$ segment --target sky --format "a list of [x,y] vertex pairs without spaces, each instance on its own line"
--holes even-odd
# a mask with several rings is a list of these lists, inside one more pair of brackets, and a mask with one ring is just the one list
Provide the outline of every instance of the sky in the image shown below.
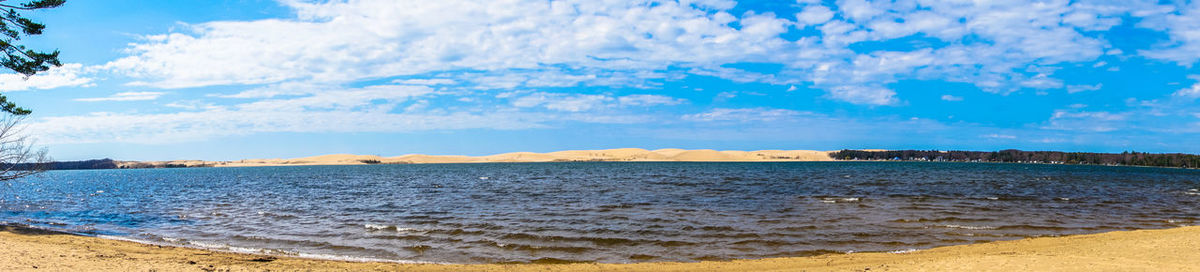
[[930,1],[743,1],[709,0],[653,1],[490,1],[305,0],[102,1],[72,0],[62,7],[28,14],[48,26],[44,34],[23,40],[31,49],[60,50],[63,66],[29,77],[0,73],[0,93],[33,112],[24,131],[59,160],[106,158],[129,160],[284,158],[336,153],[394,156],[412,153],[482,155],[507,152],[636,147],[735,150],[786,149],[831,150],[853,148],[969,150],[1019,149],[1101,152],[1200,152],[1200,3],[1157,1]]

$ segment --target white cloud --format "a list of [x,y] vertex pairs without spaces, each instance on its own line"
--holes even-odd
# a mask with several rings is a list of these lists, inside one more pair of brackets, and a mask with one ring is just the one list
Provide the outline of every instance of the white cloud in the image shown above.
[[85,68],[82,64],[74,63],[69,63],[58,67],[54,67],[46,71],[27,77],[21,74],[12,73],[4,74],[0,74],[0,90],[7,91],[18,91],[42,89],[51,89],[63,87],[89,87],[94,86],[94,79],[88,76],[91,72],[92,68]]
[[[1020,88],[1062,88],[1063,82],[1046,71],[1031,77],[1024,72],[1064,63],[1094,61],[1105,52],[1108,42],[1078,29],[1102,29],[1119,22],[1122,15],[1138,6],[1133,3],[1115,4],[1073,3],[1065,1],[1027,2],[1023,1],[921,2],[920,6],[909,2],[879,2],[839,1],[839,11],[851,21],[834,20],[822,26],[823,35],[820,42],[827,46],[841,47],[848,42],[877,40],[882,41],[919,34],[950,43],[941,47],[922,48],[912,51],[899,50],[867,52],[851,57],[852,63],[832,61],[814,67],[814,82],[829,81],[835,85],[866,85],[892,82],[905,78],[971,83],[989,92],[1008,93]],[[1084,26],[1082,21],[1064,22],[1058,19],[1068,15],[1080,20],[1084,13],[1096,17]]]
[[263,112],[298,112],[318,110],[367,111],[390,109],[400,102],[407,101],[415,97],[431,94],[434,90],[425,86],[399,85],[376,85],[359,88],[333,89],[319,91],[303,97],[287,99],[267,99],[239,105],[237,107],[244,110]]
[[471,113],[433,114],[402,114],[371,112],[289,112],[285,113],[269,112],[235,111],[219,109],[196,112],[186,112],[166,114],[135,114],[95,113],[90,115],[43,118],[41,122],[32,123],[29,128],[40,141],[48,144],[107,143],[112,142],[154,144],[175,143],[211,139],[217,137],[245,135],[273,132],[405,132],[450,129],[488,128],[495,129],[523,129],[545,127],[538,123],[529,121],[532,116],[524,114],[500,113],[475,114]]
[[[365,78],[423,74],[433,72],[462,70],[507,71],[511,69],[548,69],[561,65],[626,70],[654,70],[677,64],[714,64],[766,59],[788,43],[778,38],[789,22],[766,14],[735,17],[721,10],[727,5],[699,5],[718,9],[710,12],[691,5],[665,2],[654,5],[625,2],[564,1],[444,1],[398,2],[386,0],[315,3],[286,1],[299,15],[291,20],[227,21],[190,25],[187,32],[147,36],[129,49],[130,56],[109,63],[106,67],[144,79],[137,84],[168,88],[234,84],[258,84],[300,79],[321,82],[342,82]],[[742,24],[739,30],[728,25],[735,20]]]
[[1200,26],[1200,6],[1200,2],[1193,2],[1181,7],[1176,13],[1168,13],[1161,17],[1146,18],[1142,25],[1151,28],[1166,31],[1170,38],[1169,42],[1158,45],[1158,48],[1147,50],[1139,50],[1140,54],[1147,57],[1175,62],[1189,67],[1200,60]]
[[880,87],[858,86],[844,86],[831,89],[829,95],[834,99],[850,102],[850,103],[872,105],[889,105],[898,103],[898,99],[895,96],[895,91],[887,88]]
[[1060,119],[1061,118],[1089,118],[1097,120],[1106,121],[1114,121],[1125,120],[1127,115],[1125,114],[1114,114],[1107,112],[1072,112],[1064,111],[1060,110],[1055,112],[1052,118]]
[[203,109],[208,110],[214,110],[223,108],[213,104],[204,102],[199,100],[187,100],[185,101],[178,101],[169,103],[164,105],[166,107],[182,109],[187,110],[199,110]]
[[155,100],[166,93],[161,92],[121,92],[107,97],[85,98],[73,99],[76,101],[88,102],[111,101],[138,101]]
[[294,96],[311,94],[328,89],[336,89],[337,87],[333,85],[328,85],[316,84],[308,82],[283,82],[285,83],[274,84],[246,90],[233,94],[209,94],[210,97],[250,99],[263,98],[271,98],[279,96]]
[[448,79],[407,79],[405,80],[398,80],[394,81],[395,83],[411,85],[446,85],[455,84],[456,81]]
[[1039,74],[1039,75],[1021,82],[1020,83],[1021,86],[1038,89],[1047,89],[1060,88],[1063,86],[1063,82],[1057,79],[1051,78],[1044,74]]
[[996,134],[988,134],[986,135],[985,135],[980,136],[984,138],[999,139],[1016,139],[1017,137],[1012,135]]
[[[128,49],[129,56],[108,63],[105,67],[139,79],[135,84],[167,88],[238,84],[270,84],[292,81],[337,84],[372,78],[406,77],[402,84],[437,85],[460,83],[479,89],[511,89],[521,87],[567,87],[579,85],[654,88],[657,81],[681,78],[666,68],[683,67],[689,73],[715,76],[742,82],[761,82],[780,85],[812,83],[812,87],[830,92],[829,98],[869,105],[893,103],[894,90],[876,87],[903,79],[940,80],[971,83],[989,92],[1007,93],[1020,88],[1061,88],[1065,83],[1048,71],[1029,77],[1025,71],[1064,63],[1092,61],[1113,50],[1103,38],[1084,32],[1105,30],[1121,22],[1122,16],[1160,16],[1164,14],[1154,2],[1140,1],[1117,4],[1059,1],[975,1],[885,2],[841,1],[835,6],[804,4],[793,22],[764,13],[729,14],[734,1],[656,2],[653,6],[635,2],[557,1],[415,1],[364,0],[319,2],[283,1],[298,14],[294,19],[212,22],[185,26],[185,31],[148,36]],[[897,49],[856,52],[848,47],[857,41],[885,41],[920,34],[947,44],[912,50]],[[721,66],[741,62],[774,63],[784,65],[779,73],[761,74]],[[813,25],[821,34],[789,41],[780,36],[792,25]]]
[[1103,87],[1103,83],[1098,83],[1094,85],[1071,85],[1067,86],[1067,89],[1068,93],[1077,93],[1087,91],[1092,91],[1099,90]]
[[618,100],[621,105],[632,106],[645,106],[668,105],[676,105],[688,102],[684,99],[680,99],[667,96],[657,95],[646,95],[630,95],[619,97]]
[[682,119],[689,121],[698,121],[703,122],[722,121],[753,122],[774,121],[793,117],[806,114],[798,111],[783,109],[759,108],[743,108],[739,109],[725,108],[716,108],[703,113],[691,114],[682,116]]
[[[540,92],[535,92],[512,99],[511,104],[516,107],[521,108],[541,107],[551,110],[569,112],[579,112],[597,110],[622,106],[622,107],[641,106],[674,105],[685,103],[686,100],[660,95],[631,95],[616,97],[605,95],[594,95]],[[516,97],[518,93],[501,93],[497,98],[505,98]]]
[[[654,95],[634,95],[618,97],[603,95],[587,95],[516,92],[502,96],[513,98],[515,107],[498,106],[481,100],[469,110],[455,110],[453,106],[428,104],[428,100],[453,94],[440,93],[427,86],[401,85],[375,85],[357,88],[321,89],[295,97],[265,99],[227,106],[219,106],[199,100],[178,101],[164,105],[188,111],[173,113],[122,113],[100,112],[85,115],[44,117],[31,124],[39,139],[52,144],[113,142],[134,143],[175,143],[260,133],[283,132],[402,132],[467,129],[523,129],[546,128],[557,122],[571,122],[625,124],[649,122],[655,120],[653,116],[606,111],[615,107],[674,105],[685,101]],[[88,101],[143,99],[162,93],[120,93],[111,97],[92,99]],[[532,110],[531,107],[540,107],[554,112]],[[475,99],[461,102],[476,103]]]
[[552,110],[572,112],[577,112],[590,110],[603,107],[608,102],[614,99],[603,95],[573,95],[553,93],[536,93],[518,98],[512,101],[513,106],[521,108],[536,107],[540,106]]
[[1181,89],[1172,94],[1177,97],[1190,98],[1200,98],[1200,83],[1196,83],[1191,86],[1187,88]]
[[[48,117],[36,124],[57,142],[89,142],[111,138],[126,142],[156,142],[269,132],[397,132],[452,129],[520,129],[548,127],[555,122],[632,123],[654,121],[656,116],[619,114],[625,108],[682,105],[689,101],[652,92],[691,76],[710,76],[737,82],[767,83],[792,92],[800,86],[825,91],[823,98],[870,106],[902,104],[898,82],[912,80],[944,81],[971,84],[987,92],[1007,94],[1025,88],[1043,90],[1064,88],[1071,93],[1100,89],[1103,85],[1066,81],[1054,72],[1065,67],[1117,68],[1127,57],[1101,34],[1129,18],[1142,27],[1166,32],[1171,40],[1139,55],[1189,65],[1200,57],[1196,3],[1174,6],[1139,0],[1116,2],[1074,1],[798,1],[794,22],[760,11],[732,11],[737,2],[717,0],[653,2],[564,0],[546,1],[405,1],[383,0],[325,1],[282,0],[296,15],[281,19],[211,22],[181,26],[179,31],[143,37],[128,48],[126,56],[103,65],[104,70],[133,78],[133,84],[166,89],[236,84],[202,100],[176,101],[163,106],[190,112],[158,114],[117,113]],[[1172,97],[1136,104],[1137,111],[1109,112],[1098,106],[1057,111],[1044,123],[1029,125],[1050,130],[1103,132],[1127,129],[1165,129],[1149,125],[1148,116],[1198,118],[1189,99],[1200,97],[1200,84],[1176,91]],[[0,75],[0,90],[8,91],[94,85],[94,68],[70,64],[25,80],[16,75]],[[681,117],[693,122],[769,122],[798,119],[811,113],[769,108],[717,108]],[[124,101],[157,99],[163,92],[129,92],[79,101]],[[771,73],[732,65],[749,62],[767,64]],[[640,87],[637,95],[618,96],[604,91]],[[1008,136],[985,130],[961,134],[975,141],[979,135]],[[902,121],[937,126],[933,120],[898,118]],[[816,123],[839,124],[837,118],[813,117]],[[392,85],[359,87],[367,82],[388,82]],[[943,101],[962,101],[963,97],[945,94]],[[794,27],[806,28],[800,38],[789,31]],[[716,95],[726,98],[748,93],[726,92]],[[1054,135],[1019,135],[1024,139]]]
[[1098,132],[1108,132],[1117,130],[1128,126],[1128,120],[1132,113],[1112,113],[1103,111],[1091,112],[1078,111],[1056,110],[1051,117],[1044,129]]
[[799,23],[806,25],[810,25],[823,24],[833,18],[834,14],[829,8],[819,5],[812,5],[804,7],[803,11],[795,15]]

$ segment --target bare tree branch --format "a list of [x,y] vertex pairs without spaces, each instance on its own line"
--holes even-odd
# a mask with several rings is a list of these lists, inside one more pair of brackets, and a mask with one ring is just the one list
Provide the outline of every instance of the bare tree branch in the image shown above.
[[46,148],[35,148],[33,140],[22,133],[24,128],[21,124],[26,116],[12,115],[5,115],[0,118],[0,182],[22,178],[48,170],[51,160],[48,156]]

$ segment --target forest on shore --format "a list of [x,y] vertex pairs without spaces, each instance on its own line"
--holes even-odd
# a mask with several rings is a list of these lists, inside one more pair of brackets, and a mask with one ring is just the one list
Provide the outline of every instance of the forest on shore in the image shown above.
[[[1176,153],[1151,153],[1130,151],[1118,153],[1065,152],[1055,151],[1025,151],[1012,149],[996,151],[949,151],[927,150],[853,150],[847,149],[829,153],[832,159],[842,161],[864,160],[875,161],[928,161],[973,162],[1023,163],[1106,165],[1119,166],[1141,166],[1187,168],[1200,168],[1200,155]],[[26,163],[22,164],[0,164],[0,167],[12,170],[70,170],[93,169],[144,168],[164,168],[189,167],[185,165],[133,163],[127,162],[123,165],[111,159],[102,159],[78,161],[60,161],[37,164]]]
[[1027,163],[1066,164],[1115,165],[1190,168],[1200,168],[1200,155],[1176,153],[1152,153],[1128,151],[1119,153],[1062,152],[1058,151],[1026,151],[1009,149],[997,151],[948,151],[926,150],[888,150],[884,151],[850,150],[844,150],[833,152],[829,155],[836,160],[877,160],[983,162]]

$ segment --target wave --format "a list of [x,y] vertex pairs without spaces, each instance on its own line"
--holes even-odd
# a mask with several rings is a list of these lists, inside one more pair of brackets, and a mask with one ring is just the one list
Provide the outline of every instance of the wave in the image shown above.
[[821,203],[849,203],[860,202],[862,199],[858,197],[825,197],[821,198]]
[[977,222],[992,221],[992,219],[978,218],[974,218],[956,217],[951,216],[951,217],[926,218],[908,219],[903,218],[887,221],[894,223],[909,223],[932,222]]
[[991,230],[998,229],[998,227],[988,226],[976,226],[962,225],[949,224],[945,225],[939,225],[939,227],[948,228],[964,229],[973,230]]
[[439,264],[434,262],[378,258],[356,256],[329,254],[320,254],[288,251],[277,249],[245,247],[232,246],[227,244],[211,242],[197,241],[188,241],[184,239],[167,237],[159,237],[160,240],[165,241],[170,243],[157,242],[155,241],[122,236],[98,235],[96,237],[104,239],[131,242],[142,244],[162,246],[171,246],[202,249],[223,252],[275,256],[294,257],[312,259],[357,262],[382,262],[406,264]]
[[731,243],[729,244],[734,245],[754,245],[772,247],[780,247],[798,244],[794,242],[773,240],[752,239],[750,240],[744,240]]
[[419,233],[426,232],[426,230],[411,228],[404,228],[392,225],[365,224],[364,227],[370,231],[393,231],[403,233]]
[[918,249],[912,248],[908,248],[910,249],[906,249],[889,251],[886,253],[897,254],[903,254],[912,253],[918,251]]

